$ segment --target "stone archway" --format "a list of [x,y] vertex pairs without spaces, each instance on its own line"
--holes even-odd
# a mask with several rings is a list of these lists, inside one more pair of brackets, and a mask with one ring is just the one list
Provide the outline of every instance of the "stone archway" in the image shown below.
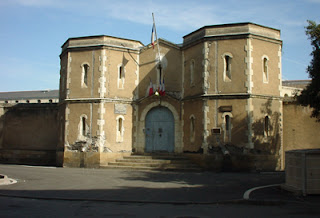
[[177,153],[181,153],[183,152],[182,131],[182,126],[183,122],[180,119],[180,117],[175,107],[166,101],[161,101],[160,103],[158,102],[154,102],[148,105],[142,110],[139,121],[138,120],[137,125],[136,142],[134,148],[136,153],[145,153],[146,143],[146,128],[145,130],[146,124],[146,119],[148,112],[152,110],[153,108],[162,107],[160,106],[165,107],[169,110],[170,110],[173,116],[174,120],[174,147],[173,152]]

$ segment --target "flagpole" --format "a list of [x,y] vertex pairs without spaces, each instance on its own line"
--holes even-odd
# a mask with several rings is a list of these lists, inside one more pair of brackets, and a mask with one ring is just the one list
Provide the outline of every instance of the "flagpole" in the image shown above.
[[159,61],[160,66],[161,65],[160,54],[160,50],[159,43],[157,35],[156,26],[155,24],[154,13],[152,13],[153,21],[154,28],[157,44],[158,51]]

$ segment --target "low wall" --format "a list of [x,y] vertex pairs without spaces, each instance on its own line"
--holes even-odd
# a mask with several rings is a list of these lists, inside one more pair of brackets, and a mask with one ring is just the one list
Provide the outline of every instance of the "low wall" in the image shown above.
[[3,149],[1,150],[0,151],[0,163],[19,164],[35,165],[50,166],[55,166],[56,164],[56,151],[54,150],[41,151],[35,150],[7,150]]
[[320,149],[304,149],[302,150],[295,150],[286,152],[286,171],[285,169],[286,177],[286,182],[283,188],[301,194],[305,195],[310,194],[320,194]]
[[191,159],[191,161],[205,169],[217,171],[276,171],[280,170],[280,156],[276,155],[265,155],[243,154],[238,154],[224,155],[221,153],[215,153],[213,154],[206,154],[208,155],[200,154],[183,154]]

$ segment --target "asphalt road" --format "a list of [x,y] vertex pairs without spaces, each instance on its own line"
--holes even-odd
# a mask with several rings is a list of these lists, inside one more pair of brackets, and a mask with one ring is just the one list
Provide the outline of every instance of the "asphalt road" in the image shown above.
[[261,189],[251,194],[254,201],[243,201],[243,194],[249,189],[259,186],[284,183],[284,173],[225,173],[203,172],[172,172],[150,171],[133,171],[98,169],[70,168],[53,168],[12,165],[0,165],[0,174],[4,174],[18,181],[16,184],[0,186],[0,217],[86,217],[90,216],[99,217],[272,217],[320,217],[319,197],[303,199],[275,188]]
[[86,217],[145,217],[149,218],[158,217],[156,218],[165,217],[183,218],[200,217],[231,217],[240,218],[257,217],[261,218],[280,217],[319,217],[319,211],[312,208],[307,208],[303,205],[299,204],[293,205],[270,206],[262,205],[230,204],[188,205],[158,204],[126,203],[91,202],[92,201],[63,201],[55,200],[51,201],[47,200],[26,199],[14,198],[8,198],[0,197],[0,209],[1,217]]

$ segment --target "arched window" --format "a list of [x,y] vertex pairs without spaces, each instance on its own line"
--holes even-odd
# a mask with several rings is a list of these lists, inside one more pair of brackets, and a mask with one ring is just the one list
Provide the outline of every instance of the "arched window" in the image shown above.
[[226,131],[229,131],[230,129],[230,117],[231,116],[227,115],[226,114],[225,119]]
[[224,142],[226,143],[231,142],[232,125],[232,117],[233,117],[231,113],[230,112],[226,112],[222,114],[223,122],[224,138]]
[[262,63],[263,77],[263,81],[264,83],[268,83],[269,78],[268,69],[268,57],[264,56],[263,55]]
[[230,82],[232,78],[232,55],[229,53],[227,53],[223,55],[224,67],[223,78],[225,82]]
[[118,132],[122,132],[122,128],[123,122],[122,118],[119,118],[118,121]]
[[78,132],[79,130],[78,136],[78,140],[81,141],[85,141],[87,136],[88,136],[89,130],[88,122],[87,120],[87,116],[84,114],[83,113],[80,117],[80,119],[78,127]]
[[231,119],[229,115],[226,115],[225,118],[225,134],[226,132],[225,142],[230,142],[231,140]]
[[125,67],[121,66],[119,68],[119,79],[125,78],[124,77],[124,68]]
[[118,66],[118,87],[119,89],[123,89],[124,88],[125,76],[125,68],[122,64]]
[[194,74],[195,66],[195,62],[193,59],[190,64],[190,85],[193,86],[194,84]]
[[266,117],[265,115],[264,122],[264,136],[266,137],[270,136],[270,119],[268,115]]
[[190,118],[190,142],[194,142],[195,140],[195,119],[194,115],[191,115]]
[[117,123],[116,130],[116,142],[123,142],[124,132],[124,117],[122,116],[118,116],[116,119]]
[[87,130],[86,125],[86,118],[84,117],[82,117],[82,119],[81,132],[82,136],[85,136],[86,134],[86,128]]
[[87,88],[88,84],[88,78],[89,68],[89,64],[87,63],[85,63],[81,65],[82,69],[81,83],[81,87],[83,88]]
[[86,63],[83,68],[84,68],[84,74],[83,78],[84,76],[83,80],[85,85],[87,86],[88,84],[88,73],[89,67]]

